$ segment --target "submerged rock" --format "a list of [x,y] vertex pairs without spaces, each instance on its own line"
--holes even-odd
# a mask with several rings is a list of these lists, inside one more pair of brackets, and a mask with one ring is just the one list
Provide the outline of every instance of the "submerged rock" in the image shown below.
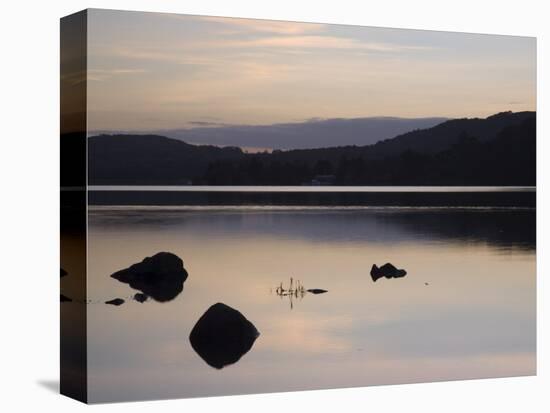
[[189,339],[193,348],[197,353],[206,363],[215,368],[219,369],[236,362],[245,354],[249,351],[257,338],[260,334],[254,325],[248,320],[238,311],[222,303],[218,303],[211,306],[200,318],[195,325],[190,334]]
[[60,301],[63,302],[72,302],[72,299],[62,294],[60,296]]
[[125,300],[120,298],[116,298],[105,302],[105,304],[113,305],[118,306],[122,305],[125,301]]
[[308,289],[307,292],[314,294],[320,294],[328,292],[327,290],[321,289]]
[[183,285],[188,276],[188,274],[183,265],[183,261],[177,255],[167,252],[160,252],[151,257],[147,257],[142,261],[122,270],[116,272],[110,276],[121,282],[129,284],[133,288],[141,291],[146,295],[152,297],[155,301],[164,302],[169,301],[173,299],[183,291]]
[[136,293],[133,298],[134,298],[134,300],[139,302],[141,303],[145,302],[149,298],[146,294],[140,293]]
[[391,278],[399,278],[403,277],[407,274],[405,270],[401,269],[398,269],[390,263],[387,263],[380,267],[375,264],[373,264],[370,274],[374,282],[383,277],[390,279]]

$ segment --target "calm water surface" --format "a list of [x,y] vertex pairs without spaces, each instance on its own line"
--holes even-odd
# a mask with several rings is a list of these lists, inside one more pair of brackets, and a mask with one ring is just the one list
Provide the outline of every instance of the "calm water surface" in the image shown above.
[[240,186],[226,186],[174,185],[170,186],[164,185],[147,186],[141,185],[102,185],[98,186],[89,186],[89,191],[155,191],[160,192],[164,191],[177,192],[304,192],[308,193],[321,192],[349,192],[353,193],[378,192],[403,193],[413,192],[444,193],[459,193],[472,192],[476,193],[497,192],[534,192],[536,187],[528,186],[248,186],[244,185]]
[[[91,207],[89,225],[88,336],[89,400],[96,402],[281,391],[535,374],[535,211],[531,209],[304,208],[266,207],[242,208]],[[242,312],[262,333],[249,352],[236,363],[219,370],[210,367],[192,349],[188,337],[192,327],[209,306],[220,301]],[[118,296],[126,299],[137,292],[108,276],[160,251],[170,251],[181,257],[189,274],[182,293],[167,303],[148,301],[143,304],[130,300],[118,308],[101,302]],[[305,287],[329,290],[323,295],[308,294],[291,302],[273,291],[282,282],[288,285],[289,277],[300,280]],[[388,262],[408,271],[406,278],[371,280],[370,266]]]

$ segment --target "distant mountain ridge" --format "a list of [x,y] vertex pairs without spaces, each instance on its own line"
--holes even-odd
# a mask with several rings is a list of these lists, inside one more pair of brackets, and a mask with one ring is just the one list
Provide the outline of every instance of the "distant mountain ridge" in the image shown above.
[[206,144],[221,146],[236,146],[244,148],[263,148],[287,150],[292,149],[309,149],[333,146],[359,145],[361,146],[373,144],[381,140],[387,139],[412,130],[429,128],[447,120],[443,117],[411,118],[389,117],[369,117],[345,119],[336,118],[330,119],[313,119],[305,122],[283,123],[267,125],[218,125],[205,122],[197,122],[203,126],[186,129],[164,130],[156,130],[151,133],[181,140],[185,142],[199,145]]
[[[89,183],[93,185],[114,184],[145,185],[192,184],[241,185],[294,185],[309,182],[316,174],[333,175],[335,183],[346,185],[379,185],[406,184],[425,185],[437,183],[444,185],[460,184],[471,185],[486,184],[534,184],[535,123],[536,112],[503,112],[484,119],[475,118],[449,120],[430,128],[411,131],[372,145],[331,147],[315,149],[300,149],[268,153],[246,154],[239,148],[189,144],[178,140],[156,135],[102,135],[89,138]],[[509,169],[516,171],[517,178],[506,172],[508,162]],[[486,164],[483,168],[473,168],[477,162]],[[465,171],[476,169],[479,176]]]

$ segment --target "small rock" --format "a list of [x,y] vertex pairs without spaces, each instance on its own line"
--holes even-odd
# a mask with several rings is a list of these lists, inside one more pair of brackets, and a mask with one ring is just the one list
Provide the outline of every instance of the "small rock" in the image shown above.
[[380,267],[375,264],[373,264],[370,274],[374,282],[383,277],[390,279],[391,278],[399,278],[403,277],[407,274],[405,270],[401,269],[398,269],[390,263],[387,263]]
[[118,306],[122,305],[125,301],[123,299],[119,298],[116,298],[105,302],[105,304],[113,305]]
[[135,301],[142,303],[146,301],[147,301],[148,297],[146,294],[140,293],[136,293],[133,298],[134,298]]
[[327,290],[321,289],[308,289],[307,292],[314,294],[322,294],[328,292]]

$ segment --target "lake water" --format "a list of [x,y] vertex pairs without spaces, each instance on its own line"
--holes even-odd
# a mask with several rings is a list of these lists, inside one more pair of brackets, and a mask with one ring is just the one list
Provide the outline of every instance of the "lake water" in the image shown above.
[[313,193],[317,192],[376,193],[406,193],[410,192],[435,193],[460,193],[515,192],[534,192],[537,188],[530,186],[304,186],[207,186],[195,185],[197,186],[185,185],[177,186],[157,185],[153,186],[139,185],[103,185],[99,186],[89,186],[89,191],[144,191],[167,192],[237,192],[241,193],[252,192],[292,192],[298,192]]
[[386,206],[445,207],[449,206],[488,207],[536,207],[536,187],[518,186],[497,187],[493,186],[459,187],[429,186],[425,187],[407,186],[89,186],[87,194],[89,203],[93,205],[106,205],[177,206],[181,205],[208,206],[254,206],[258,205],[343,207],[348,206],[362,207],[367,206]]
[[[89,401],[98,402],[220,395],[525,375],[536,373],[536,313],[535,208],[408,208],[296,206],[132,206],[90,206],[88,221],[88,371]],[[240,311],[261,333],[251,348],[239,361],[220,369],[211,368],[193,349],[188,339],[192,328],[207,308],[220,301]],[[137,292],[109,275],[160,251],[172,252],[182,258],[189,274],[182,293],[171,301],[139,303],[128,298]],[[308,288],[326,289],[328,293],[292,298],[277,295],[276,288],[282,282],[287,287],[291,276]],[[372,280],[369,274],[372,265],[388,262],[407,271],[405,278]],[[102,304],[116,296],[127,300],[119,307]]]

